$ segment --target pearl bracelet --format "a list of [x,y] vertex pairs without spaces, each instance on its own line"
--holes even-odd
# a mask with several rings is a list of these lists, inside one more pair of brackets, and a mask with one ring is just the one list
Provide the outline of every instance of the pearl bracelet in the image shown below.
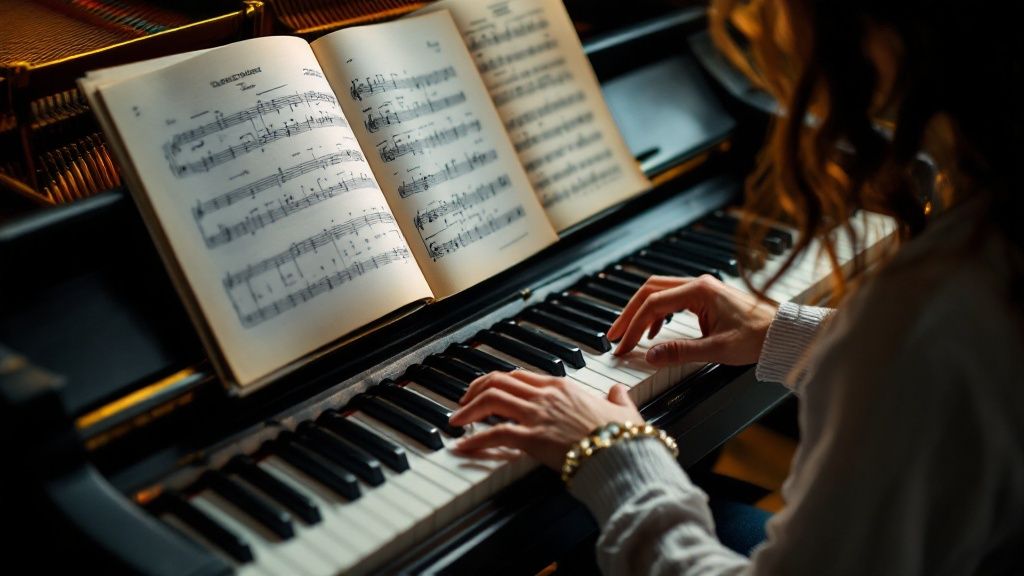
[[654,438],[660,441],[672,453],[674,457],[678,457],[678,447],[674,439],[663,431],[649,424],[634,425],[629,422],[620,423],[612,422],[595,429],[586,437],[577,442],[567,451],[562,468],[561,478],[567,485],[581,466],[592,455],[621,441],[647,437]]

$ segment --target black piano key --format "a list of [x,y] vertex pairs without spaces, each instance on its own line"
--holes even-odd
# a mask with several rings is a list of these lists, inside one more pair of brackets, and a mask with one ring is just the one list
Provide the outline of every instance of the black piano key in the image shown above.
[[489,330],[481,330],[475,335],[475,340],[492,347],[499,351],[509,355],[548,373],[553,376],[565,376],[566,374],[563,362],[559,357],[499,333]]
[[[794,239],[792,233],[778,226],[769,225],[765,233],[771,237],[776,238],[781,242],[786,249],[791,249],[794,244]],[[716,220],[728,223],[733,226],[733,230],[738,229],[739,223],[739,218],[723,210],[719,210],[706,217],[707,220]]]
[[519,340],[543,351],[558,357],[566,364],[577,369],[582,368],[586,365],[581,349],[575,345],[552,337],[547,334],[529,327],[517,325],[513,319],[507,319],[494,325],[491,330]]
[[593,317],[606,321],[609,326],[618,318],[619,313],[609,308],[598,305],[587,300],[567,293],[563,293],[558,295],[550,295],[545,301],[556,305],[568,307],[573,310],[581,312]]
[[563,305],[550,302],[547,302],[533,306],[537,309],[599,332],[606,332],[610,327],[610,323],[605,321],[574,310]]
[[517,366],[497,357],[467,345],[463,344],[453,344],[445,351],[450,355],[482,371],[487,372],[495,371],[510,372],[516,369]]
[[721,271],[717,269],[689,258],[686,258],[645,249],[640,251],[637,255],[676,269],[683,276],[699,276],[705,274],[711,275],[721,280],[723,276]]
[[607,339],[605,332],[594,330],[532,308],[526,308],[520,315],[521,319],[531,322],[565,337],[583,344],[602,353],[610,350],[611,346]]
[[465,428],[458,426],[452,426],[449,422],[452,411],[430,399],[398,386],[392,382],[387,380],[368,390],[367,394],[380,396],[405,410],[435,426],[450,436],[459,437],[465,433]]
[[467,384],[484,375],[485,373],[447,354],[440,353],[430,355],[423,360],[423,364],[430,366],[447,373]]
[[403,377],[419,384],[443,397],[458,403],[468,390],[467,384],[434,368],[418,364],[409,367]]
[[[703,220],[694,225],[693,230],[731,240],[735,242],[736,238],[735,227],[726,225],[724,226],[711,220]],[[762,240],[762,244],[769,253],[773,255],[781,255],[788,249],[783,239],[779,237],[770,235],[766,235]]]
[[299,426],[296,437],[297,441],[311,450],[318,453],[343,468],[351,472],[372,486],[379,486],[386,481],[379,461],[368,453],[310,422],[306,422]]
[[210,489],[279,537],[285,540],[293,538],[295,534],[291,516],[285,511],[280,509],[249,488],[235,481],[219,471],[207,471],[203,477]]
[[638,287],[638,288],[648,281],[648,277],[629,271],[618,265],[614,265],[605,269],[602,273],[608,276],[620,279]]
[[183,496],[173,492],[169,492],[161,496],[161,505],[171,514],[240,563],[246,563],[254,561],[254,556],[251,546],[245,539],[224,527],[187,501]]
[[260,467],[250,458],[244,455],[237,455],[228,464],[227,471],[235,474],[250,484],[258,488],[263,492],[285,507],[308,524],[316,524],[322,520],[320,510],[310,498],[296,491],[291,487]]
[[713,234],[709,234],[707,230],[703,230],[685,228],[670,235],[671,238],[676,238],[692,242],[698,243],[727,252],[731,251],[735,253],[739,246],[734,238],[727,238],[720,235]]
[[634,293],[643,286],[644,282],[635,282],[631,280],[623,278],[617,275],[608,274],[607,272],[603,271],[596,274],[595,276],[613,283],[618,286],[621,286],[622,288]]
[[630,297],[625,295],[619,290],[614,288],[610,288],[605,285],[598,283],[599,278],[589,278],[581,281],[575,285],[572,289],[597,299],[602,300],[623,308],[628,304]]
[[383,463],[396,472],[402,472],[409,469],[409,465],[407,455],[403,447],[351,421],[336,411],[330,410],[321,415],[317,420],[318,424],[374,455]]
[[676,257],[681,257],[698,264],[702,264],[717,269],[734,276],[738,275],[738,260],[734,254],[726,253],[704,245],[676,238],[671,238],[654,242],[649,249],[654,252]]
[[444,446],[440,433],[436,427],[412,415],[400,410],[395,406],[376,397],[360,394],[350,402],[350,406],[359,410],[393,428],[432,450],[441,450]]
[[350,472],[336,466],[317,454],[294,442],[292,433],[283,433],[268,446],[272,452],[286,462],[344,498],[351,500],[359,498],[361,493],[357,478]]

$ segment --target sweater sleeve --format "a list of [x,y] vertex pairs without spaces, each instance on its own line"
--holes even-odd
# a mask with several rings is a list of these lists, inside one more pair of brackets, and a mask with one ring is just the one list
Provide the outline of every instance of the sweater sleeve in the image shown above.
[[756,377],[761,381],[782,383],[792,388],[795,382],[802,380],[804,373],[803,367],[794,373],[821,327],[832,314],[835,309],[800,305],[789,302],[781,304],[769,328],[756,369]]

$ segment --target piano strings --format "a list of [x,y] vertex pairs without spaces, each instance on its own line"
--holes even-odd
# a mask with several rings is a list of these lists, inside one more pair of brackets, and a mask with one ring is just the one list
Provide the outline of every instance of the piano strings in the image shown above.
[[481,223],[463,228],[453,237],[440,243],[430,238],[423,238],[432,259],[436,261],[465,247],[504,229],[521,219],[525,216],[525,210],[522,205],[518,205],[513,208],[497,215],[486,217]]
[[276,172],[252,182],[215,196],[206,200],[198,201],[192,209],[193,218],[198,223],[209,214],[232,205],[246,198],[254,199],[259,194],[267,190],[282,186],[284,183],[307,174],[346,162],[365,160],[360,151],[353,149],[344,149],[318,158],[314,158],[283,169],[279,167]]
[[254,234],[258,231],[302,210],[316,205],[343,193],[361,189],[377,189],[376,181],[365,175],[353,175],[342,177],[332,184],[309,190],[304,186],[300,186],[301,196],[296,199],[291,193],[268,204],[265,210],[253,209],[241,219],[231,224],[218,224],[216,233],[204,235],[206,246],[212,249],[228,243],[241,237]]
[[353,100],[362,101],[364,96],[379,94],[395,90],[420,89],[439,84],[456,77],[455,69],[450,66],[422,74],[402,77],[392,72],[386,77],[383,73],[361,79],[352,80],[349,94]]
[[403,140],[394,135],[389,141],[385,141],[378,145],[378,152],[383,162],[389,163],[402,156],[409,154],[422,154],[425,150],[444,146],[457,141],[468,135],[481,132],[481,125],[479,120],[472,120],[447,128],[436,130],[424,137],[414,140]]
[[466,101],[465,93],[461,91],[435,100],[428,97],[422,101],[418,101],[409,108],[396,111],[391,110],[391,104],[389,103],[381,106],[376,114],[368,109],[363,111],[367,113],[364,125],[368,132],[375,133],[384,127],[406,122],[460,105]]
[[414,225],[421,231],[425,230],[426,225],[442,219],[449,215],[464,212],[486,202],[511,186],[511,180],[507,174],[503,174],[496,179],[481,185],[472,191],[455,194],[448,200],[441,200],[437,205],[427,209],[418,211],[414,219]]
[[486,152],[476,152],[466,155],[463,161],[454,160],[447,162],[441,170],[409,181],[405,181],[398,187],[399,197],[406,198],[415,194],[424,192],[440,184],[467,174],[471,173],[478,168],[494,162],[497,158],[497,151],[493,149]]

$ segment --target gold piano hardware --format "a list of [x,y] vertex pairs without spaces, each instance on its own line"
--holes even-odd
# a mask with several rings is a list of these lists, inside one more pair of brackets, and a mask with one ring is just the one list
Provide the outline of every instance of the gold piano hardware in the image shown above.
[[667,182],[674,180],[687,173],[691,172],[708,161],[711,157],[728,151],[731,147],[731,140],[727,139],[719,143],[714,147],[696,155],[668,169],[651,176],[650,179],[653,187],[657,187]]

